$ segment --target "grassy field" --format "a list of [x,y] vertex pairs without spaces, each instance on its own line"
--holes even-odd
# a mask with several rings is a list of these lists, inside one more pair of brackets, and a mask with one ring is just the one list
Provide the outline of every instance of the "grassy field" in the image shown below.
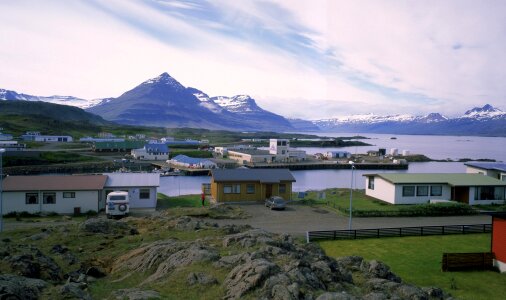
[[490,252],[490,234],[473,234],[471,235],[459,235],[393,238],[337,241],[324,241],[319,243],[328,255],[334,257],[353,255],[359,255],[369,260],[376,259],[382,261],[391,267],[392,271],[401,277],[403,281],[421,286],[438,286],[460,299],[503,299],[506,292],[506,275],[490,271],[442,272],[441,267],[442,253],[447,252]]
[[[186,195],[175,197],[169,197],[162,193],[158,193],[157,198],[157,209],[163,209],[181,207],[202,207],[202,203],[201,200],[200,195]],[[205,206],[209,206],[209,201],[205,201]]]

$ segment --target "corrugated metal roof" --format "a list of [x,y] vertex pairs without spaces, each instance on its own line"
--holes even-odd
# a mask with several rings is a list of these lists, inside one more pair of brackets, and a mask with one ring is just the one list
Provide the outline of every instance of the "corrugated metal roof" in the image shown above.
[[473,167],[488,170],[494,170],[502,172],[506,172],[506,163],[494,162],[468,162],[464,164],[471,167]]
[[99,190],[103,189],[107,176],[101,175],[48,175],[46,176],[8,176],[2,181],[3,191],[32,191],[34,190],[43,191],[82,190]]
[[149,152],[158,152],[165,153],[169,152],[169,148],[168,148],[167,144],[156,143],[149,143],[144,146],[144,148]]
[[294,182],[296,181],[291,172],[287,169],[217,169],[211,171],[212,175],[215,182],[231,181],[258,181],[262,183],[278,183],[281,181],[289,181]]
[[182,155],[180,154],[171,159],[172,160],[183,163],[194,164],[199,164],[203,162],[205,162],[214,163],[208,159],[201,158],[197,158],[189,157],[185,155]]
[[106,173],[107,177],[108,177],[104,187],[158,187],[160,184],[160,178],[159,174],[151,173]]
[[480,174],[458,173],[383,173],[381,174],[366,174],[363,176],[377,176],[395,184],[437,184],[435,183],[446,184],[453,186],[506,186],[506,182],[487,176]]

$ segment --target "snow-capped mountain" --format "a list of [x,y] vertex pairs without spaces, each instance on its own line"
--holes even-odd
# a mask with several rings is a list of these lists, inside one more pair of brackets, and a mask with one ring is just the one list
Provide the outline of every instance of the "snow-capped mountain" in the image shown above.
[[48,96],[37,96],[20,93],[10,90],[0,89],[0,100],[13,100],[36,101],[41,101],[46,102],[63,105],[75,106],[84,109],[95,105],[103,99],[88,100],[75,97],[71,96],[62,96],[58,95]]
[[479,120],[488,119],[501,118],[505,118],[506,116],[506,112],[503,111],[488,104],[487,104],[482,107],[476,107],[472,109],[465,112],[466,113],[459,118],[467,118]]
[[220,106],[228,111],[235,113],[245,113],[260,112],[265,111],[259,107],[256,103],[254,99],[247,95],[237,95],[232,97],[220,96],[210,98]]
[[506,136],[506,113],[488,104],[482,107],[476,107],[466,112],[463,116],[455,118],[451,118],[444,116],[439,113],[433,113],[423,116],[399,115],[377,116],[379,115],[369,114],[349,116],[313,121],[314,124],[324,131],[343,132],[378,133],[417,134],[422,134],[489,135]]
[[88,111],[102,116],[104,119],[126,124],[172,127],[187,127],[217,129],[262,131],[269,130],[285,131],[294,129],[284,117],[262,110],[250,96],[218,97],[209,97],[206,93],[194,88],[186,88],[166,72],[154,78],[146,81],[117,98],[110,98],[106,101],[88,109]]

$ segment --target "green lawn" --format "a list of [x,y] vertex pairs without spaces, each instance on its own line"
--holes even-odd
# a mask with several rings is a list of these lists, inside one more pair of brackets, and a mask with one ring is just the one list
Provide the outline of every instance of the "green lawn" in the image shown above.
[[[170,197],[162,193],[158,193],[157,198],[157,209],[163,209],[179,207],[202,207],[201,196],[199,195],[186,195],[174,197]],[[205,206],[209,206],[209,201],[205,201]]]
[[[334,257],[357,255],[369,260],[376,259],[384,262],[391,267],[392,271],[398,275],[406,282],[421,286],[438,286],[460,299],[503,299],[506,292],[506,275],[491,271],[445,272],[441,271],[442,253],[447,252],[490,252],[490,234],[472,234],[470,235],[455,235],[420,237],[388,238],[338,241],[323,241],[319,243],[328,255]],[[452,290],[452,281],[457,288]]]

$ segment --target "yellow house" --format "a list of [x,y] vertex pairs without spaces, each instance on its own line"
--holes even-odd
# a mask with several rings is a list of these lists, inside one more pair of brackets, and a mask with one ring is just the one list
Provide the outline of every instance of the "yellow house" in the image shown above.
[[229,202],[258,201],[262,202],[266,199],[272,196],[279,196],[286,200],[291,200],[292,190],[292,183],[296,181],[291,172],[287,169],[216,169],[211,172],[212,176],[210,185],[210,189],[212,200],[218,203]]

